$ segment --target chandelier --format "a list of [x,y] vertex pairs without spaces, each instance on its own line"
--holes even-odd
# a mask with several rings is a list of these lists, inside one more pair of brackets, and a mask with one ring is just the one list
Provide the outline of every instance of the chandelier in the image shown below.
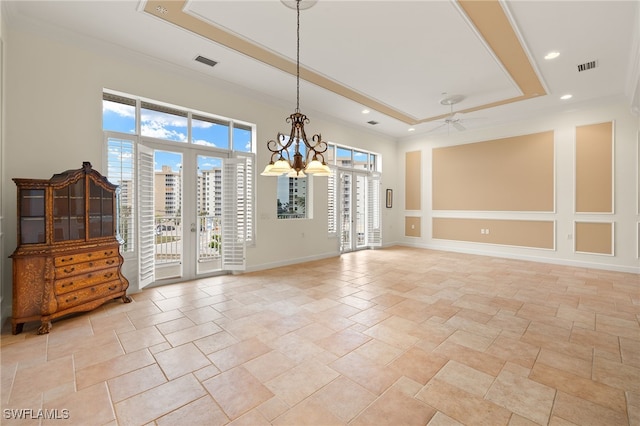
[[[322,141],[321,134],[314,134],[310,141],[305,134],[304,125],[309,123],[309,119],[299,110],[300,98],[300,18],[301,0],[295,0],[295,6],[297,13],[297,38],[296,77],[297,87],[295,112],[285,120],[292,125],[289,137],[282,133],[278,133],[276,140],[268,140],[267,145],[268,150],[272,153],[270,161],[261,174],[265,176],[277,176],[284,175],[297,178],[305,177],[307,174],[319,176],[328,176],[332,173],[325,161],[324,154],[328,148],[327,142]],[[309,0],[302,8],[311,7],[318,0]],[[291,1],[281,0],[286,6],[292,8]]]

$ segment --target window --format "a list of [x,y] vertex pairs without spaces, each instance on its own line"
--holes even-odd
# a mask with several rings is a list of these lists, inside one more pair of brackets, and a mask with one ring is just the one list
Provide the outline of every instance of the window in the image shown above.
[[[244,193],[246,198],[242,208],[246,212],[244,230],[246,243],[252,243],[254,239],[254,173],[255,158],[254,148],[255,126],[211,114],[118,93],[107,91],[103,93],[103,130],[107,139],[108,165],[109,172],[107,176],[110,181],[121,186],[121,210],[134,217],[136,148],[140,136],[183,144],[199,145],[204,149],[215,150],[217,155],[225,155],[229,158],[242,158],[246,163],[246,169],[243,174],[246,187]],[[126,229],[127,235],[133,235],[133,218],[128,221],[121,217],[122,235]],[[167,202],[172,205],[181,200],[181,194],[167,194]],[[176,186],[172,176],[168,176],[165,185],[168,189]],[[133,251],[133,241],[131,237],[126,249]],[[124,200],[125,192],[130,199]],[[126,135],[130,135],[131,140],[127,140]]]
[[250,126],[245,125],[237,123],[234,123],[233,132],[233,150],[239,152],[252,152],[253,141],[252,140],[252,130]]
[[336,165],[340,167],[352,167],[352,150],[347,148],[337,147]]
[[354,169],[369,170],[368,163],[369,157],[368,153],[363,152],[359,151],[353,151],[353,164],[352,166]]
[[136,128],[136,101],[121,96],[105,93],[103,96],[103,130],[124,133],[133,134],[137,133]]
[[143,136],[180,142],[187,142],[187,112],[146,102],[142,102],[141,111],[141,123],[140,134]]
[[278,176],[277,189],[277,217],[280,219],[292,219],[307,218],[306,200],[307,198],[307,177],[301,178],[295,178],[284,175]]
[[197,115],[192,115],[191,130],[191,143],[199,145],[221,148],[222,149],[229,149],[229,123],[211,118]]

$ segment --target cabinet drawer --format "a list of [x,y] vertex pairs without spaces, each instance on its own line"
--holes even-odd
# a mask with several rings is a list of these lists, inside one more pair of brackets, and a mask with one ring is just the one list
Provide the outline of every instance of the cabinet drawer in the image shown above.
[[55,281],[55,285],[54,286],[56,295],[60,295],[86,287],[97,284],[110,281],[118,277],[118,266],[93,272],[90,272],[61,279]]
[[122,288],[120,281],[113,281],[107,283],[95,285],[61,295],[56,298],[58,303],[58,311],[70,308],[108,295],[120,291]]
[[87,262],[58,267],[55,270],[55,277],[58,279],[90,272],[119,265],[120,259],[118,257],[109,258],[89,261]]
[[77,253],[62,256],[58,256],[54,258],[54,266],[58,267],[96,260],[113,257],[118,255],[118,248],[107,248],[105,249],[97,250],[89,252]]

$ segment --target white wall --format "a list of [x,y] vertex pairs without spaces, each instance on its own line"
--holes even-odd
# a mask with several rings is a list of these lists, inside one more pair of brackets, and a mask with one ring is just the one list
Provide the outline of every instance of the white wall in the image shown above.
[[[3,8],[0,6],[0,280],[4,281],[5,261],[7,254],[4,245],[4,217],[5,213],[3,207],[3,190],[5,178],[4,174],[4,164],[5,160],[4,149],[4,136],[5,130],[4,109],[4,77],[5,73],[4,46],[5,33],[4,17],[2,12]],[[4,321],[6,309],[4,309],[5,297],[4,285],[0,285],[0,308],[1,312],[0,317]]]
[[[452,130],[449,136],[416,137],[399,144],[399,156],[402,162],[406,152],[422,151],[423,174],[422,179],[422,193],[423,207],[420,212],[404,211],[400,215],[420,216],[423,237],[419,238],[400,237],[403,244],[429,248],[508,257],[555,263],[617,270],[640,273],[640,262],[638,258],[638,225],[640,218],[638,211],[639,184],[638,171],[638,137],[640,129],[640,118],[631,113],[628,101],[620,99],[575,106],[571,111],[551,113],[517,123],[482,130],[459,132]],[[484,141],[519,135],[530,134],[553,129],[555,135],[556,175],[555,186],[556,212],[550,213],[466,212],[482,218],[555,220],[556,224],[556,250],[528,249],[495,245],[438,240],[431,238],[431,219],[442,212],[433,212],[431,204],[431,174],[432,148]],[[615,170],[614,215],[574,215],[574,174],[575,126],[599,123],[607,121],[615,121]],[[615,256],[574,253],[573,227],[576,220],[615,221]],[[399,181],[404,185],[403,176],[398,176]]]
[[[90,161],[99,172],[103,168],[102,91],[107,88],[177,105],[184,106],[257,124],[256,244],[247,251],[247,269],[259,269],[306,260],[338,255],[336,238],[327,238],[326,195],[326,179],[314,177],[314,218],[309,220],[285,221],[276,219],[276,182],[274,178],[258,176],[269,158],[265,142],[276,137],[278,131],[287,132],[285,119],[294,111],[268,104],[238,88],[188,73],[184,70],[120,51],[98,54],[81,40],[47,37],[9,27],[5,47],[6,65],[4,151],[5,165],[2,176],[2,216],[6,217],[3,248],[7,256],[16,248],[16,190],[11,178],[50,178],[54,173],[80,167],[83,161]],[[322,132],[324,140],[380,153],[385,165],[397,164],[395,140],[319,117],[306,110],[311,121],[307,128],[310,133]],[[2,287],[6,305],[10,304],[11,288],[11,261],[3,255]],[[385,211],[384,242],[395,241],[393,211]],[[396,186],[395,173],[383,171],[383,188]],[[131,292],[137,290],[136,279],[129,274]],[[3,309],[3,320],[7,315],[7,309]],[[126,265],[125,272],[133,269]]]

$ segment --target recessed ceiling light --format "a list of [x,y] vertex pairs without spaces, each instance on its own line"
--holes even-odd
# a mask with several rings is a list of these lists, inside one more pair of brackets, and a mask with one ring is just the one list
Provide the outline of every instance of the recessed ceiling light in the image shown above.
[[365,110],[362,110],[362,114],[369,114],[370,112],[371,111],[367,109],[363,109]]
[[549,60],[557,58],[560,54],[560,53],[556,51],[552,51],[552,52],[547,53],[544,58],[544,59]]
[[566,94],[560,97],[561,100],[567,100],[573,97],[572,96],[571,94]]
[[411,132],[415,131],[415,128],[409,128],[408,131]]

